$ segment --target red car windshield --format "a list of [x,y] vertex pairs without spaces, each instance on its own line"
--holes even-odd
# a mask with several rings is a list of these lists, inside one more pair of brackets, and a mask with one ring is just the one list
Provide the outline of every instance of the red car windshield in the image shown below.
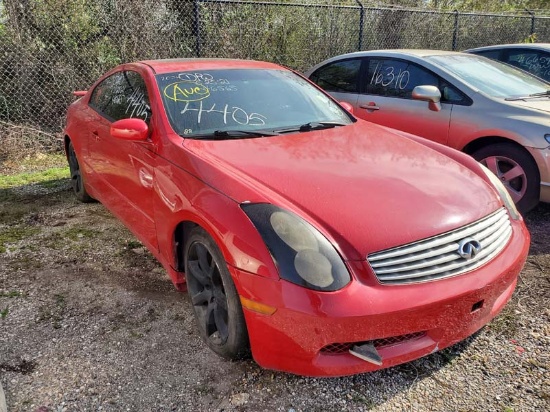
[[351,116],[337,105],[330,98],[297,75],[287,70],[230,69],[226,70],[214,70],[178,72],[158,75],[156,77],[168,118],[175,131],[182,136],[199,138],[211,134],[223,135],[232,132],[274,134],[296,130],[305,131],[316,129],[315,125],[344,125],[354,122]]

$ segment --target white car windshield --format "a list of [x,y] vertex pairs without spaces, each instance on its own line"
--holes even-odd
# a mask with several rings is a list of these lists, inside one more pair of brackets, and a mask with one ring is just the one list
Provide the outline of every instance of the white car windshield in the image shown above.
[[473,87],[492,97],[511,98],[550,93],[550,84],[547,83],[527,73],[500,62],[477,56],[464,54],[465,55],[444,55],[427,57],[427,60],[446,70]]
[[306,131],[349,124],[353,122],[353,118],[326,95],[297,75],[288,70],[244,69],[221,70],[187,71],[156,75],[157,82],[170,123],[176,132],[184,137],[197,138],[216,136],[222,138],[226,136],[239,137],[269,135],[299,131]]

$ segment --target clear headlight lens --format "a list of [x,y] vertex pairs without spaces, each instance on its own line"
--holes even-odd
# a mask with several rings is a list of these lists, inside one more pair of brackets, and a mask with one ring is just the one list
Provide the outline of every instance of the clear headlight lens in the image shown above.
[[310,289],[324,291],[334,291],[340,289],[349,283],[351,279],[350,275],[343,261],[330,242],[316,229],[310,224],[294,214],[270,204],[242,204],[242,208],[258,230],[269,250],[277,266],[281,277],[291,282]]
[[297,221],[294,217],[287,213],[282,211],[276,211],[270,215],[270,222],[273,229],[278,236],[291,248],[298,252],[304,250],[318,250],[318,245],[314,235],[303,222]]
[[511,217],[515,220],[519,219],[520,215],[513,200],[512,199],[508,191],[502,183],[488,168],[481,164],[480,165],[487,176],[497,191],[509,213]]

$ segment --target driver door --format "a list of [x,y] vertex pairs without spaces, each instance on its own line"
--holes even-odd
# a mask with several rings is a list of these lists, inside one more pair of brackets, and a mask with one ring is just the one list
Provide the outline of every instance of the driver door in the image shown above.
[[97,119],[91,126],[91,136],[89,148],[91,166],[95,173],[101,186],[102,202],[115,212],[139,238],[153,248],[157,248],[156,234],[153,216],[153,186],[156,157],[153,141],[139,142],[126,141],[112,137],[110,131],[111,123],[124,118],[141,118],[149,123],[152,115],[149,102],[149,95],[143,78],[137,71],[124,70],[115,73],[105,79],[93,90],[89,105],[97,112]]

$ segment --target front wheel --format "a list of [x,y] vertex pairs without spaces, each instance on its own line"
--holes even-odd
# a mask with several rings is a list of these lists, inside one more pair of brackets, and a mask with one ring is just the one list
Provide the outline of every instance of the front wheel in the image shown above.
[[212,238],[201,228],[197,227],[191,231],[185,246],[185,273],[188,290],[201,336],[210,348],[219,355],[227,359],[240,359],[248,356],[249,350],[248,334],[240,300],[221,252]]
[[520,212],[524,214],[534,208],[539,203],[540,189],[540,176],[538,168],[535,162],[526,150],[509,143],[498,143],[481,148],[472,154],[474,158],[485,166],[498,177],[507,189]]

